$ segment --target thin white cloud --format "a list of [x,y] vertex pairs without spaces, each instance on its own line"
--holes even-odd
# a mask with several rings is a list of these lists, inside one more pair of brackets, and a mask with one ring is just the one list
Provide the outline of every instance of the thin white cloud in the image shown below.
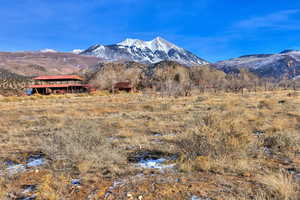
[[263,16],[257,16],[237,22],[233,25],[232,29],[241,29],[252,30],[265,28],[266,29],[278,29],[283,30],[300,29],[300,22],[294,18],[295,15],[300,14],[300,9],[295,9],[293,10],[285,10],[273,13],[268,14]]

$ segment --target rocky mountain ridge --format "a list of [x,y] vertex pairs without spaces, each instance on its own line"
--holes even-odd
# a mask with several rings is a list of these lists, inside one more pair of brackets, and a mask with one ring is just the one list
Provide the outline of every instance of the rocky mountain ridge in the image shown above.
[[276,54],[259,54],[247,55],[232,59],[228,60],[221,61],[214,64],[215,68],[222,70],[227,73],[234,72],[240,69],[247,69],[251,72],[261,77],[280,79],[286,78],[291,79],[300,75],[300,51],[294,50],[286,50]]

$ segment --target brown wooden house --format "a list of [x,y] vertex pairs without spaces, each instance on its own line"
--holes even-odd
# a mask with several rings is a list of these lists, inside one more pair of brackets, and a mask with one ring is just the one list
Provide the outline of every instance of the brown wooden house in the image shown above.
[[91,86],[83,83],[83,79],[79,76],[73,75],[58,75],[56,76],[41,76],[33,78],[33,80],[34,84],[30,85],[29,87],[31,90],[31,94],[37,94],[35,93],[47,95],[48,94],[57,94],[74,93],[78,93],[89,92],[91,88]]
[[133,87],[131,83],[132,82],[127,81],[129,82],[119,82],[114,85],[114,90],[117,91],[122,91],[131,92],[133,91]]

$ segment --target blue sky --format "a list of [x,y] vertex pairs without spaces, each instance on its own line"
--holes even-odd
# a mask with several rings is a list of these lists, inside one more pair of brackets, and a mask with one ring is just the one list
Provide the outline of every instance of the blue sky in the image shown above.
[[160,36],[184,48],[209,61],[216,61],[253,53],[275,53],[287,49],[300,49],[300,1],[292,0],[203,0],[0,0],[0,51],[38,50],[48,48],[64,51],[70,51],[74,49],[84,49],[94,44],[113,44],[128,38],[137,38],[147,40]]

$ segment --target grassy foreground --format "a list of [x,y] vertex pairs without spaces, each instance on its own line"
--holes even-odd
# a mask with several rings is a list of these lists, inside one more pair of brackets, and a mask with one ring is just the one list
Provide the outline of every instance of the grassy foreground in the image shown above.
[[[138,94],[120,94],[111,96],[103,94],[85,95],[16,97],[0,97],[0,199],[15,199],[32,195],[37,199],[149,199],[191,199],[196,197],[206,199],[276,199],[295,200],[300,198],[300,97],[290,91],[276,91],[245,94],[220,93],[178,98],[163,98]],[[149,169],[138,166],[133,160],[139,155],[166,156],[172,155],[175,159],[168,162],[175,167],[166,169]],[[23,164],[29,156],[39,154],[45,158],[47,164],[13,174],[5,173],[7,161]],[[27,195],[23,189],[27,186],[35,186]],[[73,179],[80,179],[80,185],[71,184]]]

